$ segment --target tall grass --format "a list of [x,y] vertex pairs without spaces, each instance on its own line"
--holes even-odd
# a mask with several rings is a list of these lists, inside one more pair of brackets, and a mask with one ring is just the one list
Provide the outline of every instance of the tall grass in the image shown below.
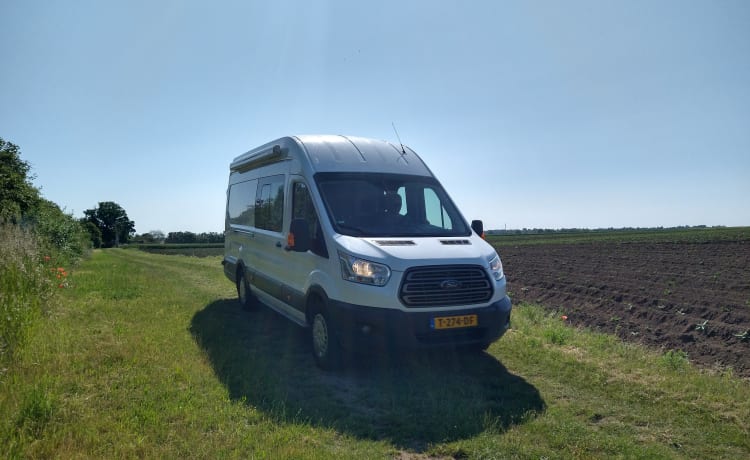
[[67,272],[62,266],[72,264],[81,258],[91,245],[86,232],[79,222],[53,202],[42,197],[39,190],[31,184],[30,165],[21,159],[19,147],[0,138],[0,175],[2,182],[0,197],[0,383],[27,340],[34,325],[47,306],[55,286],[67,287]]
[[66,266],[71,266],[81,259],[88,249],[89,243],[79,223],[70,215],[63,213],[53,202],[43,202],[33,214],[25,218],[22,225],[0,221],[0,379],[23,347],[35,323],[44,314],[55,291],[68,286]]
[[47,301],[52,294],[53,278],[46,270],[44,264],[44,256],[39,253],[39,243],[34,234],[15,225],[0,225],[0,377],[4,371],[5,367],[14,357],[26,341],[33,325],[42,313]]

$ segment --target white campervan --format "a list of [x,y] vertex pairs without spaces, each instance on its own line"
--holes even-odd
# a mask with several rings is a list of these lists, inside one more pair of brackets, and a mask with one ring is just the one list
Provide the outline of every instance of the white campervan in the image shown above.
[[483,238],[480,220],[469,226],[431,171],[414,151],[404,146],[359,137],[316,135],[281,138],[239,156],[231,163],[226,210],[224,272],[236,284],[240,302],[246,309],[256,306],[259,301],[302,326],[311,328],[313,356],[320,367],[328,370],[342,364],[343,352],[361,348],[421,348],[449,346],[483,351],[509,328],[511,311],[502,264],[496,251]]

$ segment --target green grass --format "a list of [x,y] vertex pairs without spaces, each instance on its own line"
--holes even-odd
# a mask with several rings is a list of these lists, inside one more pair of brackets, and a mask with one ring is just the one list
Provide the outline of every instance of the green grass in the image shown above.
[[750,455],[750,384],[727,373],[717,376],[695,370],[681,351],[660,353],[622,342],[615,337],[569,328],[558,315],[527,305],[515,307],[512,330],[484,354],[464,356],[449,352],[403,356],[384,355],[362,356],[345,372],[330,374],[319,371],[312,362],[305,331],[266,309],[247,313],[238,308],[232,284],[224,278],[219,258],[168,257],[136,250],[99,250],[71,274],[61,300],[35,330],[17,365],[3,375],[0,385],[0,451],[10,457],[187,458],[425,458],[429,456],[464,458],[744,458]]
[[750,241],[750,227],[718,227],[716,228],[658,229],[640,230],[597,230],[566,233],[562,232],[555,233],[487,235],[487,241],[496,246],[527,244],[556,244],[603,243],[704,243]]

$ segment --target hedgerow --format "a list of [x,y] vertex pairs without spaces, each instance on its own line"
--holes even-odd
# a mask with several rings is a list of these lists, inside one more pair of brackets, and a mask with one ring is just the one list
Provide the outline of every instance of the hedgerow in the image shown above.
[[78,221],[62,210],[54,203],[42,197],[38,189],[32,185],[29,176],[30,166],[20,158],[20,148],[0,138],[0,240],[0,378],[5,373],[25,344],[39,318],[43,316],[50,306],[55,290],[68,287],[66,267],[70,267],[83,257],[90,246],[88,235]]

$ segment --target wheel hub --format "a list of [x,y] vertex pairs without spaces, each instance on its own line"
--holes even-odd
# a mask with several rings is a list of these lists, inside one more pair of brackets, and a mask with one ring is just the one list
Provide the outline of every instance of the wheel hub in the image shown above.
[[317,356],[321,357],[325,356],[328,350],[328,334],[326,321],[322,314],[318,313],[315,317],[313,323],[312,335],[314,350]]

